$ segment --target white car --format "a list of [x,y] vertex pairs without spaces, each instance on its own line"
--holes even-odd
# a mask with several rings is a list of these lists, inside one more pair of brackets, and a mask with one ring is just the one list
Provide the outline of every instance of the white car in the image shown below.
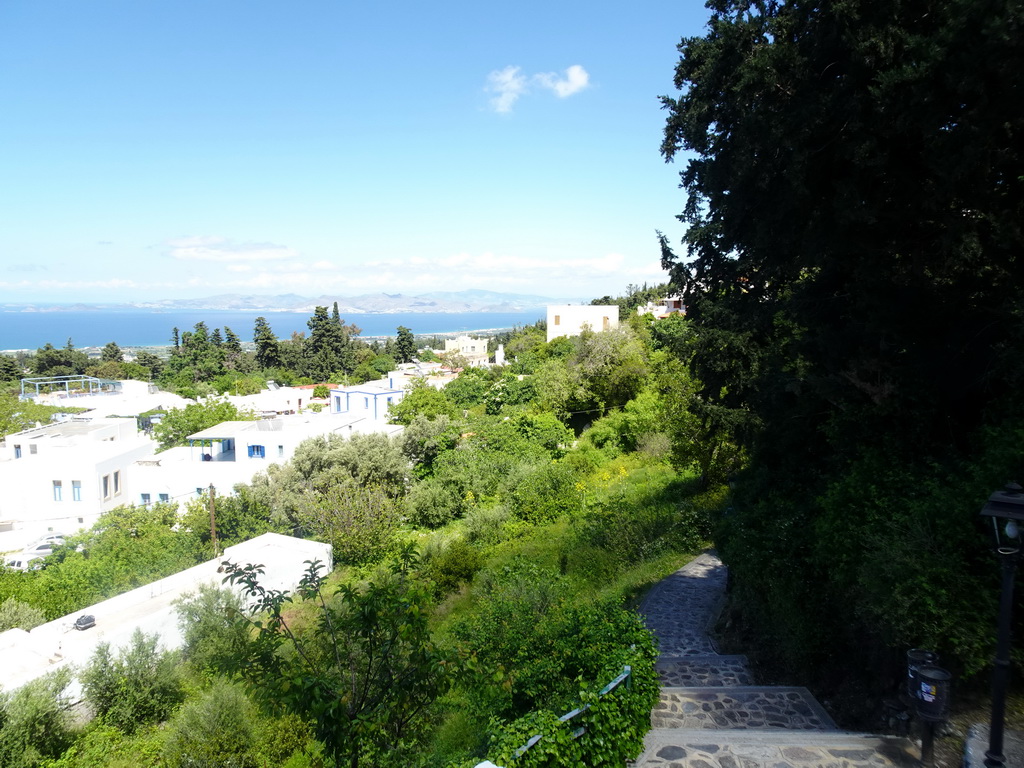
[[40,539],[25,548],[25,553],[36,554],[43,556],[51,554],[54,548],[64,544],[65,540],[63,534],[51,534]]
[[5,562],[6,567],[15,570],[26,572],[30,570],[35,570],[42,567],[44,556],[27,552],[9,557]]

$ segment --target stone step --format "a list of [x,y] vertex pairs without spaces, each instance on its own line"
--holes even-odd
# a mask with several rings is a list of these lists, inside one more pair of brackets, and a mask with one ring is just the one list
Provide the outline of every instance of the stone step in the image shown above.
[[919,752],[908,739],[855,733],[774,730],[718,731],[683,729],[657,729],[648,732],[643,753],[630,765],[636,768],[823,768],[827,766],[846,768],[918,768]]
[[764,686],[737,686],[733,687],[662,687],[660,700],[651,713],[652,728],[717,729],[783,729],[803,731],[837,731],[835,723],[806,688],[798,687]]
[[698,656],[668,656],[662,655],[656,663],[656,668],[662,685],[672,687],[743,686],[752,686],[756,682],[750,670],[747,657],[742,655],[717,655],[711,654]]

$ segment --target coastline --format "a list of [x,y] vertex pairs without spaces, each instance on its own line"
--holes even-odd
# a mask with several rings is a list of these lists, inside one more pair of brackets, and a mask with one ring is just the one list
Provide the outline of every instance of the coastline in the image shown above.
[[[201,321],[209,328],[231,328],[242,341],[252,343],[254,318],[264,316],[278,340],[287,340],[295,333],[309,334],[308,313],[282,313],[262,315],[247,311],[219,310],[220,311],[156,312],[11,313],[5,315],[0,326],[0,346],[5,354],[31,353],[48,343],[60,349],[70,341],[74,348],[85,351],[98,350],[111,341],[126,350],[157,350],[170,347],[174,328],[186,333]],[[399,325],[409,328],[417,338],[451,338],[465,334],[489,336],[517,327],[527,326],[544,319],[544,312],[531,311],[507,313],[467,312],[341,315],[342,321],[360,328],[359,337],[367,342],[395,337]]]

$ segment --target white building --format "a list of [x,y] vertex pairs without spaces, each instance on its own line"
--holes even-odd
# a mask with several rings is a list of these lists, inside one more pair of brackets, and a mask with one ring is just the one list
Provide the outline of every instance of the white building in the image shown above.
[[183,408],[194,401],[160,390],[155,385],[145,382],[129,380],[117,381],[118,386],[116,390],[92,394],[77,394],[70,396],[61,391],[38,395],[32,398],[35,403],[59,407],[68,406],[88,409],[86,417],[93,419],[114,416],[135,416],[148,411],[172,408]]
[[250,395],[228,395],[224,397],[239,409],[266,416],[294,414],[298,413],[308,406],[313,398],[311,389],[280,386],[272,382],[268,382],[268,388],[256,394]]
[[668,296],[660,302],[650,302],[637,308],[638,315],[652,314],[656,319],[662,319],[672,314],[681,314],[685,315],[685,308],[682,295],[678,294]]
[[0,552],[15,549],[48,532],[69,533],[93,524],[102,513],[131,500],[126,493],[134,463],[154,453],[157,444],[138,430],[135,418],[108,418],[89,421],[75,420],[39,427],[8,435],[0,449]]
[[132,466],[132,481],[125,503],[144,505],[165,501],[182,501],[200,494],[212,485],[219,495],[230,494],[237,483],[251,483],[254,476],[272,464],[282,464],[291,459],[300,443],[314,437],[334,434],[344,436],[368,432],[399,433],[403,427],[372,420],[361,414],[335,415],[308,411],[303,414],[256,421],[228,421],[190,435],[189,446],[174,448],[141,459]]
[[[398,433],[403,427],[387,424],[387,399],[404,396],[404,381],[398,381],[399,387],[382,398],[377,390],[371,407],[366,407],[366,394],[351,397],[348,411],[315,413],[307,408],[300,414],[257,421],[226,422],[190,436],[189,446],[156,453],[157,443],[137,430],[135,418],[93,418],[95,411],[75,417],[70,421],[38,427],[8,436],[0,446],[0,552],[16,552],[48,533],[71,534],[94,524],[102,513],[124,504],[146,505],[162,501],[181,502],[213,486],[219,495],[229,494],[238,483],[250,483],[258,472],[291,459],[300,442],[321,435],[375,432]],[[109,395],[90,398],[107,413],[140,413],[159,404],[153,399],[174,402],[166,393],[152,393],[144,383],[141,388],[125,387],[138,397]],[[312,394],[303,390],[281,389],[272,394],[281,398],[276,404],[289,410],[302,407],[299,400]],[[276,403],[265,399],[260,405],[271,409]]]
[[[86,665],[100,642],[108,642],[115,651],[128,646],[135,630],[159,635],[162,647],[173,650],[182,644],[174,601],[186,594],[195,593],[202,584],[222,586],[224,576],[218,569],[225,560],[238,564],[262,564],[265,571],[259,582],[265,589],[294,590],[306,570],[306,561],[320,560],[328,571],[333,567],[332,549],[329,544],[268,533],[226,549],[221,557],[123,594],[28,631],[15,629],[0,633],[0,688],[11,691],[47,673],[65,666],[80,667]],[[74,619],[83,614],[92,614],[97,625],[80,632],[73,628]]]
[[619,324],[619,309],[617,305],[556,305],[547,307],[547,341],[564,336],[580,336],[585,326],[596,332],[617,328]]
[[460,336],[454,339],[445,339],[445,354],[456,353],[462,356],[470,366],[485,366],[489,360],[488,345],[488,338],[480,339],[467,336]]
[[330,410],[332,415],[341,415],[369,419],[382,425],[387,423],[389,406],[402,400],[406,392],[405,381],[399,378],[400,387],[393,386],[394,376],[388,379],[368,382],[363,384],[336,388],[330,391]]

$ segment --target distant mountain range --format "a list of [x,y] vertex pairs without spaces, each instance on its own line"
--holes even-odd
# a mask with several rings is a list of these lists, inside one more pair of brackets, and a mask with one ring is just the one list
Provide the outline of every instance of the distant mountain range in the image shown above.
[[524,312],[542,308],[552,304],[571,304],[590,303],[588,298],[553,298],[533,295],[501,293],[483,290],[468,290],[456,292],[434,292],[415,295],[377,293],[350,297],[323,295],[311,298],[293,294],[266,296],[258,295],[226,294],[196,299],[173,299],[134,302],[122,304],[23,304],[5,303],[4,308],[8,310],[43,311],[70,311],[146,309],[163,310],[226,310],[272,312],[312,312],[317,305],[331,308],[336,301],[342,314],[442,313],[485,312]]

